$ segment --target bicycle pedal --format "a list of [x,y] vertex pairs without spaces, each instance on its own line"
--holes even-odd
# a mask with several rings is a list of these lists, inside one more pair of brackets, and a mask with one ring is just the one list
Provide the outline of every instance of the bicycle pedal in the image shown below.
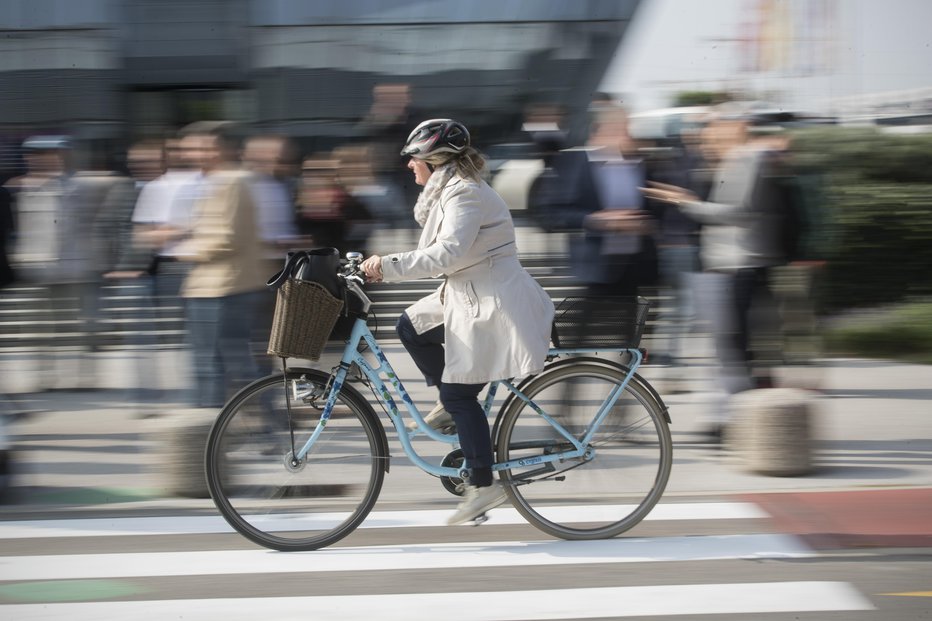
[[482,513],[474,518],[472,526],[479,526],[489,520],[487,513]]

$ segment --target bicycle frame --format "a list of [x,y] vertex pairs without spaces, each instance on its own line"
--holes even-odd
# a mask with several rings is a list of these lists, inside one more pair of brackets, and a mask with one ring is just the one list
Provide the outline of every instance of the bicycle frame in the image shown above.
[[[351,366],[355,364],[371,382],[377,395],[387,407],[387,412],[398,433],[404,452],[413,463],[427,473],[440,477],[463,477],[464,473],[461,468],[430,464],[418,454],[410,439],[418,433],[426,433],[431,439],[453,445],[458,443],[458,436],[441,433],[429,427],[395,372],[364,319],[357,319],[343,353],[341,361],[332,377],[331,385],[320,419],[310,437],[296,453],[296,459],[300,461],[309,453],[325,429],[330,418],[337,398]],[[540,407],[529,398],[510,380],[491,381],[483,403],[484,414],[489,416],[499,386],[503,386],[517,398],[525,402],[573,446],[573,450],[507,461],[493,465],[493,470],[505,470],[583,457],[588,450],[587,446],[643,360],[641,350],[624,348],[614,349],[597,348],[583,349],[550,349],[550,356],[587,353],[628,352],[632,357],[629,373],[610,393],[601,406],[583,439],[576,439]],[[395,399],[389,391],[389,385],[404,404],[406,409],[419,426],[415,431],[407,432]],[[359,341],[364,341],[377,359],[379,366],[373,366],[358,350]]]

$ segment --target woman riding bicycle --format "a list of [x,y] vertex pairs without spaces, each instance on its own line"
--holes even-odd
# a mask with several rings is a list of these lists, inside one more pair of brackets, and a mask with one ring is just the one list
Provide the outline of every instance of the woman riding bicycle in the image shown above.
[[486,160],[471,145],[467,127],[451,119],[432,119],[419,124],[410,134],[400,154],[411,158],[408,166],[423,189],[414,207],[414,217],[423,228],[417,249],[385,256],[372,255],[361,264],[369,282],[390,282],[432,277],[445,278],[438,290],[407,308],[397,323],[398,336],[429,384],[439,388],[439,404],[424,418],[433,428],[441,429],[455,424],[469,474],[464,498],[448,524],[468,523],[505,500],[504,490],[492,478],[493,457],[488,421],[476,397],[488,382],[537,373],[543,368],[548,351],[554,308],[548,295],[521,265],[517,257],[514,226],[506,203],[482,178]]

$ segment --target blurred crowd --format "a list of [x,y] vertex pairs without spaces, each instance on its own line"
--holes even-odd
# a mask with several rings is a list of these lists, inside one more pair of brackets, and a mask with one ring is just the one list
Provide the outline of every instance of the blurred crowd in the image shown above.
[[[78,305],[80,351],[95,352],[103,289],[115,283],[133,283],[143,302],[134,306],[137,320],[164,317],[182,306],[193,375],[188,398],[192,407],[219,408],[235,388],[269,370],[273,361],[255,350],[266,340],[275,301],[265,282],[280,266],[286,249],[329,246],[366,253],[372,239],[386,229],[414,228],[412,210],[418,191],[397,152],[414,123],[407,86],[387,84],[375,88],[370,114],[360,121],[358,138],[327,152],[302,153],[299,144],[286,136],[257,132],[223,121],[198,121],[165,138],[135,141],[125,152],[125,165],[112,170],[92,157],[76,168],[73,145],[67,136],[37,135],[21,144],[25,173],[6,180],[0,193],[0,285],[17,284],[35,288],[48,319],[25,327],[32,331],[73,331],[62,312]],[[790,167],[785,118],[752,113],[732,103],[712,108],[676,134],[652,140],[631,137],[629,113],[611,97],[598,95],[590,105],[586,138],[571,140],[565,108],[553,104],[529,106],[516,132],[528,158],[539,162],[525,196],[526,222],[567,240],[553,260],[565,260],[577,283],[597,298],[628,297],[659,289],[665,296],[651,361],[676,368],[684,366],[683,340],[700,325],[714,334],[722,395],[773,385],[769,367],[778,360],[780,347],[761,348],[757,325],[772,333],[786,331],[791,317],[797,326],[811,327],[806,288],[817,265],[805,242],[814,206],[799,196]],[[42,388],[62,387],[51,347],[34,352]],[[772,269],[792,264],[802,270],[793,285],[774,292]],[[155,385],[156,366],[139,364],[139,389]],[[139,348],[159,344],[157,330],[130,335]],[[709,433],[719,434],[726,408],[718,408]],[[92,354],[80,368],[85,375],[94,376]],[[138,400],[158,403],[158,395],[138,394]],[[494,165],[489,180],[496,186]]]
[[712,336],[716,361],[714,377],[719,397],[708,409],[707,434],[712,441],[720,441],[729,418],[730,396],[750,389],[773,387],[775,366],[811,360],[816,354],[815,318],[810,291],[820,266],[820,253],[813,241],[820,220],[818,195],[802,191],[801,176],[793,165],[789,127],[795,121],[789,114],[760,112],[740,103],[727,103],[704,110],[693,122],[680,124],[678,132],[651,140],[632,137],[630,115],[607,96],[592,101],[588,139],[581,145],[567,144],[560,107],[536,107],[529,110],[525,129],[543,157],[544,167],[531,186],[527,205],[536,223],[546,230],[566,233],[565,255],[576,279],[596,299],[626,298],[660,291],[651,362],[674,369],[670,386],[688,387],[687,370],[686,337],[699,329]]

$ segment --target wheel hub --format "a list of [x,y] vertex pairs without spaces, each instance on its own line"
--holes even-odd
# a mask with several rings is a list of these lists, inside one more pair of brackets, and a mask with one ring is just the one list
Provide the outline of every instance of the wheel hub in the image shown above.
[[301,472],[306,467],[306,461],[296,459],[294,455],[293,451],[288,451],[283,457],[283,461],[285,468],[288,472],[295,473]]

